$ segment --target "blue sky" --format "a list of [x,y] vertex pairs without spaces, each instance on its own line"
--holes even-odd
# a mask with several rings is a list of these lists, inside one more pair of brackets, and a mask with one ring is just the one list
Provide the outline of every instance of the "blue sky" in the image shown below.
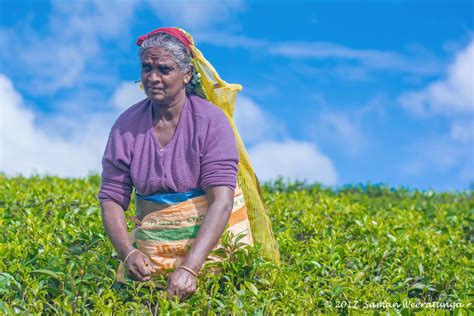
[[0,14],[0,99],[2,111],[0,169],[10,174],[48,173],[64,176],[83,176],[94,170],[100,171],[100,161],[109,130],[120,113],[143,96],[134,81],[140,77],[135,41],[138,36],[160,26],[181,26],[193,35],[198,47],[226,81],[244,85],[236,107],[235,118],[259,178],[268,180],[278,175],[338,186],[346,184],[374,182],[419,189],[458,190],[467,188],[474,180],[474,14],[474,1],[197,1],[193,3],[180,1],[29,1],[2,0]]

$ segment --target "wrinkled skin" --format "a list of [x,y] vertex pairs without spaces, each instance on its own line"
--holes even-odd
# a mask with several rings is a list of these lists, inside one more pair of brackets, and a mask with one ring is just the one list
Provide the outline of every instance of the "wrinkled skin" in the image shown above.
[[[154,127],[159,133],[159,140],[162,145],[166,144],[174,133],[186,93],[185,88],[192,75],[192,69],[186,72],[181,71],[172,54],[164,48],[147,48],[141,59],[142,64],[141,79],[147,96],[152,101],[156,118],[154,118]],[[216,244],[224,231],[232,210],[234,191],[226,186],[214,186],[206,189],[209,207],[193,245],[184,258],[182,265],[191,269],[198,274],[210,251]],[[134,249],[129,240],[124,211],[120,205],[112,201],[106,201],[101,204],[102,210],[102,218],[105,229],[119,256],[123,261],[130,253],[125,265],[128,273],[137,281],[149,281],[154,272],[153,267],[147,255],[138,250],[131,253]],[[196,277],[191,273],[183,269],[176,269],[170,275],[168,281],[168,298],[172,300],[175,295],[181,300],[189,298],[196,291]]]
[[131,278],[137,281],[149,281],[151,278],[151,274],[155,273],[155,269],[148,256],[139,250],[137,250],[130,254],[125,264],[127,271]]
[[182,100],[185,94],[185,88],[192,75],[192,70],[185,72],[181,71],[172,54],[167,50],[163,48],[148,48],[141,57],[141,81],[144,87],[146,95],[156,105],[163,105],[168,106]]

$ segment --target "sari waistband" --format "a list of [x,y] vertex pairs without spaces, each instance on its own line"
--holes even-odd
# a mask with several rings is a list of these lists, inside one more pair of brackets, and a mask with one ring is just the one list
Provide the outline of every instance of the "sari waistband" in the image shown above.
[[205,195],[205,191],[200,188],[194,190],[186,192],[170,193],[158,193],[147,195],[142,195],[135,193],[137,200],[139,199],[160,204],[172,205],[180,203],[199,196]]

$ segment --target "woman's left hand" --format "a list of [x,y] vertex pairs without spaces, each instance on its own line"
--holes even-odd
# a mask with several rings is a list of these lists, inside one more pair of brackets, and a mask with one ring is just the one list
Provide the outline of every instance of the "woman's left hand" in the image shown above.
[[196,277],[189,272],[183,269],[176,269],[170,276],[168,280],[168,289],[167,287],[168,295],[168,299],[172,300],[175,295],[179,297],[181,301],[185,300],[192,296],[196,290]]

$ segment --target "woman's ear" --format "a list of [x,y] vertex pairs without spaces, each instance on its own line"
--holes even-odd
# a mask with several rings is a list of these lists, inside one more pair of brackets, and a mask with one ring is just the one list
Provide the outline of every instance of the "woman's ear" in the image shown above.
[[184,83],[187,84],[188,84],[192,77],[194,71],[194,67],[192,65],[187,72],[185,74],[184,79]]

